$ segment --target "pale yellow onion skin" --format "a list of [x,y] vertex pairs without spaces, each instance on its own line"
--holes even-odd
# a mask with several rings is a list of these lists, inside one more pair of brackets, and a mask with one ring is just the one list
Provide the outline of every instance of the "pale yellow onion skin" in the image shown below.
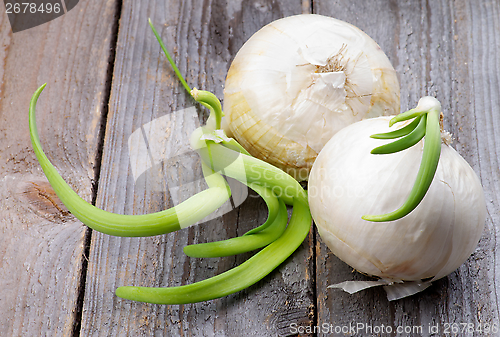
[[379,155],[369,154],[373,148],[391,141],[371,139],[370,135],[394,130],[396,126],[388,128],[390,117],[381,117],[356,123],[340,131],[327,143],[315,162],[311,172],[308,186],[309,202],[312,215],[322,239],[334,254],[358,271],[390,280],[420,280],[429,278],[438,279],[447,275],[459,267],[472,253],[477,245],[484,227],[486,208],[483,191],[479,180],[472,168],[452,147],[443,143],[437,171],[429,190],[419,206],[407,216],[392,222],[373,223],[360,219],[364,214],[384,214],[399,208],[406,199],[414,183],[422,155],[423,141],[408,149],[395,154]]
[[[315,158],[325,144],[337,131],[350,124],[365,118],[399,113],[399,85],[395,71],[387,57],[376,43],[366,34],[354,26],[333,18],[317,15],[297,15],[272,22],[253,35],[238,52],[228,72],[224,93],[224,107],[226,131],[237,139],[251,154],[284,170],[299,180],[306,180]],[[334,74],[335,78],[328,78],[317,74],[317,67],[310,62],[320,63],[337,54],[341,51],[342,56],[337,56],[344,68]]]

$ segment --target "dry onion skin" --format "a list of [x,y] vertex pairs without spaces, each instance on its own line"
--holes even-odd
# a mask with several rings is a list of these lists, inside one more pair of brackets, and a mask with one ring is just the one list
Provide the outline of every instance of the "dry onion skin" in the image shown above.
[[[390,117],[378,117],[353,124],[338,132],[325,146],[312,168],[308,185],[311,212],[323,241],[336,256],[360,272],[380,277],[383,281],[380,285],[414,280],[421,287],[422,280],[433,281],[448,275],[460,266],[475,251],[485,223],[486,207],[482,187],[476,174],[466,161],[448,144],[450,135],[442,132],[442,139],[440,157],[436,172],[429,189],[418,206],[407,215],[395,221],[372,222],[361,219],[367,213],[376,214],[387,213],[399,207],[407,197],[417,174],[422,157],[425,138],[406,150],[381,156],[369,153],[375,148],[390,141],[370,138],[375,133],[384,133],[395,129],[389,127]],[[344,283],[339,288],[349,291]],[[367,287],[376,283],[365,282]]]
[[252,36],[240,49],[230,67],[226,80],[224,94],[225,129],[229,136],[233,136],[249,153],[278,167],[299,180],[306,180],[315,158],[329,139],[337,132],[346,126],[364,118],[399,114],[399,84],[396,73],[387,57],[375,41],[355,26],[333,18],[311,14],[304,14],[277,20],[264,27]]

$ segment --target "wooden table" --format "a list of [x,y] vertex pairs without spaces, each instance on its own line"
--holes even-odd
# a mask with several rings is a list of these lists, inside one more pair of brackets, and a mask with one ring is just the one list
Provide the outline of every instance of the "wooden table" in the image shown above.
[[[494,0],[416,1],[411,0],[281,1],[81,0],[73,10],[49,23],[13,34],[5,14],[0,15],[0,233],[0,336],[315,336],[338,335],[361,336],[442,336],[449,324],[478,328],[500,324],[498,258],[500,183],[500,3]],[[116,298],[114,291],[120,285],[171,286],[191,283],[216,275],[245,261],[250,255],[214,259],[187,258],[181,250],[184,245],[238,236],[266,219],[266,205],[253,194],[238,208],[217,219],[167,235],[143,238],[118,238],[91,231],[65,211],[45,179],[31,147],[28,130],[28,103],[37,86],[48,82],[38,104],[38,125],[44,149],[63,177],[83,198],[106,210],[126,214],[150,213],[173,205],[169,194],[154,187],[154,181],[134,182],[127,142],[133,132],[156,118],[194,105],[174,76],[146,21],[150,16],[191,86],[212,91],[222,99],[225,75],[233,57],[246,39],[269,21],[294,14],[311,12],[339,18],[358,26],[378,42],[393,64],[400,78],[402,111],[414,106],[422,95],[434,95],[441,101],[445,114],[445,128],[454,134],[454,146],[480,176],[486,196],[488,214],[483,236],[473,255],[458,270],[416,296],[388,303],[383,290],[375,288],[353,295],[325,287],[333,283],[364,278],[331,254],[314,230],[295,253],[268,277],[246,290],[217,300],[189,305],[151,305]],[[450,335],[482,336],[499,334],[476,332]],[[392,327],[393,334],[384,334],[383,327]],[[206,112],[198,106],[197,111],[206,117]],[[439,334],[429,328],[439,325]],[[396,333],[396,327],[403,327],[403,333]],[[353,333],[352,326],[363,329]]]

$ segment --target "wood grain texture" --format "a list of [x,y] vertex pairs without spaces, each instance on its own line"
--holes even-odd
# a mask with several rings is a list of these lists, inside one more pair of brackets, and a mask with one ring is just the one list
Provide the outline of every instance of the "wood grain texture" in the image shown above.
[[[488,217],[483,236],[474,254],[456,272],[436,282],[428,289],[420,294],[394,302],[388,302],[382,289],[372,289],[350,296],[340,290],[326,289],[327,285],[348,280],[368,278],[357,273],[331,254],[322,242],[318,240],[317,257],[318,324],[327,323],[339,326],[362,324],[376,326],[407,327],[423,327],[422,332],[409,334],[422,336],[443,335],[445,323],[469,323],[477,327],[481,324],[499,324],[498,287],[498,269],[499,185],[498,135],[500,131],[499,97],[499,41],[496,35],[499,30],[499,3],[494,1],[377,1],[315,1],[313,8],[319,14],[329,15],[357,25],[377,41],[387,54],[398,72],[401,86],[401,106],[405,110],[414,106],[422,95],[433,95],[441,101],[445,115],[445,128],[453,133],[455,140],[453,145],[478,173],[484,187],[488,210]],[[440,326],[439,334],[429,333],[429,326]],[[482,332],[474,332],[466,335],[483,336]],[[352,335],[371,335],[360,331]],[[328,335],[320,332],[318,336]]]
[[[500,146],[500,2],[488,0],[370,0],[299,0],[287,1],[265,0],[141,0],[108,1],[84,0],[71,12],[43,26],[12,34],[6,14],[0,17],[0,188],[0,336],[346,336],[376,336],[384,333],[348,329],[337,333],[331,329],[355,326],[393,327],[392,336],[443,336],[446,323],[499,326]],[[454,146],[477,172],[484,187],[488,213],[484,233],[474,254],[455,272],[437,282],[420,294],[389,303],[383,290],[375,288],[352,295],[326,287],[345,280],[369,280],[335,257],[313,230],[301,247],[268,277],[242,292],[212,301],[188,305],[152,305],[119,299],[113,292],[120,285],[168,287],[196,282],[223,272],[247,260],[252,254],[216,259],[187,258],[182,251],[184,245],[236,237],[266,220],[266,206],[254,193],[240,187],[243,205],[207,222],[170,234],[147,238],[117,238],[93,232],[89,256],[84,255],[89,231],[68,213],[47,184],[31,149],[27,125],[27,109],[32,93],[42,83],[49,82],[38,103],[38,125],[45,152],[72,187],[88,201],[96,197],[97,206],[116,213],[141,214],[166,209],[204,186],[191,184],[201,178],[198,157],[176,146],[186,141],[192,128],[205,120],[208,114],[190,99],[179,84],[146,22],[150,16],[189,84],[223,97],[224,80],[231,61],[245,40],[264,25],[278,18],[308,11],[338,18],[358,26],[378,42],[395,67],[401,84],[401,110],[413,107],[422,95],[434,95],[441,101],[445,114],[445,128],[454,134]],[[152,132],[150,122],[170,115],[163,134]],[[136,181],[132,167],[149,167]],[[130,147],[128,142],[135,130],[140,137]],[[194,108],[195,117],[175,112]],[[475,331],[465,336],[499,335]],[[97,196],[93,195],[93,183],[99,179]],[[439,324],[439,332],[433,334],[428,328]],[[408,329],[405,333],[395,332],[397,326]],[[142,141],[150,146],[142,153]]]
[[45,151],[63,175],[85,199],[91,200],[92,184],[106,83],[113,12],[112,3],[103,4],[99,1],[85,1],[79,8],[47,24],[12,35],[6,15],[0,15],[0,78],[2,85],[0,89],[0,267],[0,336],[68,336],[72,334],[78,309],[78,302],[86,227],[69,215],[46,181],[31,149],[28,127],[28,109],[31,96],[38,86],[47,81],[47,87],[40,97],[37,112],[39,129]]
[[[180,117],[174,118],[170,129],[165,131],[177,137],[173,142],[148,132],[147,123],[192,106],[194,102],[188,97],[176,79],[147,23],[148,16],[152,20],[190,86],[210,90],[221,98],[226,73],[231,60],[247,38],[265,24],[278,18],[302,12],[302,2],[252,1],[123,1],[114,72],[114,78],[110,103],[97,205],[107,210],[125,214],[151,213],[175,205],[169,183],[175,180],[184,185],[201,178],[196,159],[186,157],[160,162],[150,168],[146,175],[135,181],[130,160],[128,140],[134,131],[141,130],[150,145],[151,159],[155,157],[152,143],[165,144],[165,156],[170,153],[172,144],[182,142],[190,133],[188,121]],[[216,259],[190,259],[183,254],[182,249],[186,244],[219,240],[237,236],[262,223],[267,216],[264,203],[252,195],[239,208],[206,223],[166,235],[148,238],[118,238],[94,233],[89,260],[81,336],[147,336],[155,334],[170,336],[250,336],[289,335],[289,322],[310,325],[309,315],[313,301],[311,265],[312,245],[308,240],[290,259],[262,281],[242,292],[216,300],[190,305],[154,305],[123,300],[114,295],[115,288],[122,285],[151,286],[162,287],[193,283],[221,273],[245,261],[252,254]],[[206,112],[197,107],[201,119],[207,118]],[[194,194],[195,190],[186,189],[186,196]]]

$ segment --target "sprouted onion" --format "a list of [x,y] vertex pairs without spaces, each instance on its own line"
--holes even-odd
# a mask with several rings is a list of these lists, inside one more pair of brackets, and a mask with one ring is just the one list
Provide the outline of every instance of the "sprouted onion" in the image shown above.
[[[312,169],[308,186],[309,202],[314,220],[322,239],[336,256],[360,272],[379,277],[378,281],[345,282],[332,286],[352,293],[371,286],[383,285],[390,300],[407,296],[424,289],[434,281],[447,275],[456,269],[469,257],[476,247],[484,227],[486,208],[483,191],[479,180],[471,167],[449,144],[451,136],[440,128],[440,103],[433,97],[423,97],[416,108],[394,117],[380,117],[359,122],[344,128],[327,143],[317,159]],[[403,121],[407,124],[395,131],[391,131],[390,125]],[[373,154],[388,154],[383,156]]]
[[[425,143],[420,169],[406,202],[401,207],[388,210],[394,203],[380,202],[380,197],[383,191],[368,193],[364,196],[365,204],[354,200],[347,205],[345,200],[337,206],[332,199],[316,198],[311,193],[307,194],[296,179],[279,168],[252,156],[234,138],[229,138],[221,128],[222,109],[219,100],[211,93],[195,89],[191,89],[178,70],[150,20],[150,26],[181,83],[194,99],[210,109],[210,116],[207,125],[195,130],[191,137],[191,145],[201,157],[203,174],[209,188],[173,207],[157,213],[141,215],[121,215],[102,210],[90,204],[77,195],[58,173],[42,150],[37,130],[35,111],[36,103],[45,85],[41,86],[34,94],[30,103],[29,118],[30,133],[35,154],[46,176],[59,197],[73,215],[92,229],[106,234],[118,236],[148,236],[164,234],[193,225],[221,206],[230,196],[230,188],[223,176],[231,177],[242,182],[259,194],[264,200],[268,208],[268,218],[264,223],[239,237],[221,241],[186,246],[183,251],[190,257],[216,257],[232,255],[263,248],[241,265],[214,277],[188,285],[161,288],[124,286],[117,289],[116,294],[120,297],[133,300],[161,304],[180,304],[204,301],[228,295],[246,288],[262,279],[278,266],[298,248],[309,232],[312,218],[309,203],[321,234],[329,244],[330,235],[336,235],[331,226],[339,223],[335,217],[329,218],[328,209],[337,209],[352,216],[356,215],[363,224],[375,232],[385,226],[400,227],[396,224],[433,205],[418,206],[423,199],[423,204],[432,197],[424,198],[428,189],[432,192],[435,184],[448,185],[448,183],[437,183],[434,178],[437,167],[438,177],[442,179],[438,164],[441,145],[441,138],[436,120],[439,112],[435,105],[422,106],[394,118],[393,123],[412,118],[417,119],[405,127],[396,131],[374,135],[374,138],[401,138],[392,143],[378,147],[372,152],[382,154],[403,151],[418,151],[419,140],[424,137]],[[312,172],[309,188],[313,190],[319,186],[333,190],[339,185],[331,185],[327,177],[323,177],[324,162],[331,161],[350,166],[346,171],[355,172],[353,166],[361,162],[347,164],[346,160],[330,151],[334,137],[320,154]],[[385,171],[367,168],[371,175],[360,175],[371,181],[378,181],[377,174],[394,172],[389,166]],[[347,153],[357,153],[356,144],[365,140],[356,138],[351,143],[339,146]],[[389,189],[390,200],[404,200],[406,189],[401,188],[398,194]],[[381,162],[389,161],[390,156],[367,155]],[[293,205],[292,218],[288,219],[286,205]],[[466,253],[474,246],[475,235],[468,242]],[[470,214],[468,219],[481,223],[481,213],[475,218]],[[349,264],[358,257],[354,255],[347,258],[340,254]],[[370,269],[368,273],[382,277],[387,276]],[[454,191],[450,185],[451,192],[445,189],[448,194],[456,195],[463,190]],[[455,264],[445,265],[442,270],[449,271]],[[320,16],[312,15],[313,20],[324,20]],[[391,180],[399,182],[402,173]],[[425,230],[425,223],[414,231]],[[362,213],[348,212],[354,207]],[[453,236],[454,244],[463,244]],[[377,240],[368,245],[376,248]],[[430,276],[443,276],[441,271]],[[466,212],[464,207],[458,207],[460,212]],[[373,261],[359,252],[367,261]],[[436,212],[429,212],[428,218],[432,216]],[[307,16],[300,16],[310,23]],[[366,215],[373,210],[375,215]],[[380,119],[372,119],[379,124]],[[380,203],[382,208],[374,207]],[[374,223],[382,221],[384,225]]]

